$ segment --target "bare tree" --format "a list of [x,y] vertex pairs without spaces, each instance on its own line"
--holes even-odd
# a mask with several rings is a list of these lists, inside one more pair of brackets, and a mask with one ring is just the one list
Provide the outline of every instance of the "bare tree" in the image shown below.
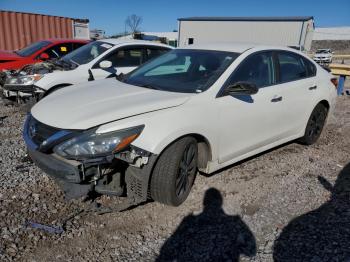
[[125,23],[125,27],[127,27],[131,30],[129,31],[134,34],[140,30],[140,26],[142,22],[142,17],[134,14],[131,15],[126,18]]

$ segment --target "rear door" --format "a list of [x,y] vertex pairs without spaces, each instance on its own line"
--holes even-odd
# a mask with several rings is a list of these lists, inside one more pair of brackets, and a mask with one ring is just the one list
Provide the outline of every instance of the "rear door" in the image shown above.
[[276,51],[276,56],[278,63],[278,70],[279,72],[277,81],[280,88],[283,89],[283,99],[285,107],[287,108],[285,117],[281,120],[281,124],[285,127],[285,131],[288,136],[292,136],[295,135],[305,128],[306,122],[312,109],[312,107],[317,99],[317,90],[316,67],[304,57],[293,52],[285,51]]
[[249,82],[255,84],[259,89],[258,93],[253,95],[241,95],[237,96],[227,95],[220,95],[216,100],[220,109],[218,132],[219,132],[219,147],[220,145],[219,162],[222,163],[243,156],[257,149],[261,148],[284,138],[284,130],[281,121],[285,116],[285,101],[283,100],[282,87],[276,84],[275,62],[272,52],[259,52],[249,56],[239,65],[225,84],[223,89],[229,85],[233,85],[238,82]]

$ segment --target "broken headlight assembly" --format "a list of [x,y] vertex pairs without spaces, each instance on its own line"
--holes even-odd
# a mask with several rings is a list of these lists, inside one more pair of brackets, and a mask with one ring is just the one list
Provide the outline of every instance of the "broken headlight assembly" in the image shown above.
[[22,85],[27,86],[32,85],[43,77],[45,75],[35,74],[34,75],[16,76],[12,77],[8,77],[5,83],[7,85]]
[[53,151],[57,154],[61,156],[69,159],[90,158],[105,156],[113,154],[119,152],[123,149],[130,145],[141,133],[144,127],[144,125],[134,127],[116,131],[105,133],[100,134],[95,132],[98,129],[93,129],[76,136],[54,147]]

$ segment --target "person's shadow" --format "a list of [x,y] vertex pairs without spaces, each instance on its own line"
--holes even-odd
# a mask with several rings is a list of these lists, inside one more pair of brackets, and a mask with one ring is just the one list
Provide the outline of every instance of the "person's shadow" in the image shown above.
[[248,227],[239,216],[229,216],[222,210],[223,199],[220,193],[217,189],[212,188],[206,191],[204,199],[204,212],[196,216],[192,215],[185,217],[174,233],[164,244],[161,249],[160,254],[156,261],[238,261],[241,254],[251,257],[256,255],[256,242],[253,234]]
[[276,240],[274,244],[274,250],[273,255],[274,261],[350,261],[350,163],[340,173],[333,187],[324,177],[318,177],[319,181],[325,188],[331,192],[331,197],[329,201],[325,203],[315,210],[300,216],[291,221],[282,231],[280,235]]

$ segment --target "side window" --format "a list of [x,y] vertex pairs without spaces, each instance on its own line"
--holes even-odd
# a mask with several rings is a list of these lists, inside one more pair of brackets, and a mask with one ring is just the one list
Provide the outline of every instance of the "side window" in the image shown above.
[[112,62],[112,66],[115,67],[135,67],[140,65],[143,61],[143,49],[139,48],[133,48],[131,49],[120,49],[107,55],[103,60],[107,60]]
[[308,77],[312,77],[316,75],[317,70],[315,65],[312,62],[305,58],[302,58],[305,66],[306,66],[308,75]]
[[234,72],[232,76],[231,76],[229,80],[229,84],[233,84],[239,82],[249,82],[255,84],[258,88],[267,86],[275,84],[274,67],[273,58],[271,52],[265,52],[263,53],[254,54],[242,61],[242,62]]
[[59,44],[45,50],[45,53],[47,53],[51,59],[54,58],[58,58],[63,56],[71,52],[72,51],[72,47],[70,43],[65,43],[63,44]]
[[287,52],[280,52],[278,53],[278,57],[280,68],[280,82],[285,82],[292,81],[304,78],[308,76],[308,73],[306,68],[303,62],[303,58],[300,56],[296,54]]
[[156,49],[158,48],[146,48],[146,58],[144,62],[145,62],[152,59],[157,57],[169,51],[168,49],[162,48]]

